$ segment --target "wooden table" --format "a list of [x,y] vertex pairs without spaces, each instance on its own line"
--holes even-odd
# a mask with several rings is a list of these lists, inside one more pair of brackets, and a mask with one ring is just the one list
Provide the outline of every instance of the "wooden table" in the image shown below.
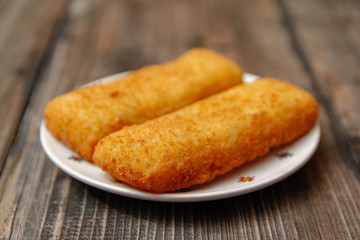
[[[101,238],[180,239],[355,239],[360,237],[360,69],[360,2],[335,0],[328,1],[312,0],[295,1],[275,0],[150,1],[140,0],[105,1],[85,0],[64,1],[0,0],[0,191],[0,239],[96,239]],[[293,175],[278,183],[259,191],[227,199],[194,203],[165,203],[134,199],[107,193],[77,181],[60,170],[46,157],[39,140],[39,130],[45,105],[52,98],[101,77],[151,64],[167,61],[196,45],[213,49],[233,59],[247,72],[287,80],[311,92],[318,100],[321,112],[319,120],[322,131],[319,147],[308,163]]]

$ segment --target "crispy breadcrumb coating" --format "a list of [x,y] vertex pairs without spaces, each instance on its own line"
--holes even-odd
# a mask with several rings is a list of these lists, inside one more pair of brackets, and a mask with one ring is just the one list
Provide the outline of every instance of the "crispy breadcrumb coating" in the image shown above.
[[62,95],[49,102],[45,110],[46,127],[56,138],[78,153],[81,157],[91,162],[95,146],[100,139],[109,134],[126,126],[146,121],[181,108],[189,104],[231,87],[242,82],[242,70],[233,62],[221,55],[207,49],[197,48],[189,51],[175,60],[164,64],[147,66],[131,73],[123,78],[110,83],[93,85]]
[[143,124],[126,127],[102,139],[95,148],[94,162],[104,170],[108,172],[116,179],[129,184],[137,188],[152,192],[159,193],[177,190],[206,182],[237,167],[246,162],[268,153],[271,148],[287,143],[310,131],[316,122],[318,114],[318,106],[316,100],[308,93],[288,83],[273,79],[265,78],[252,83],[240,85],[208,98],[190,105],[170,114],[148,121]]

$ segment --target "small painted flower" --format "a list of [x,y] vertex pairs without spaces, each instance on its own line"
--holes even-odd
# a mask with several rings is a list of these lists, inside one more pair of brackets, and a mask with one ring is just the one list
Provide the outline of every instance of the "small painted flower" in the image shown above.
[[280,152],[282,153],[277,153],[276,156],[281,159],[289,157],[290,157],[294,154],[287,152]]
[[71,156],[67,158],[75,161],[82,161],[83,159],[79,156],[75,155],[71,155]]
[[240,177],[238,182],[250,182],[254,180],[255,176],[251,176],[250,178],[250,176],[246,177],[242,177],[244,176]]

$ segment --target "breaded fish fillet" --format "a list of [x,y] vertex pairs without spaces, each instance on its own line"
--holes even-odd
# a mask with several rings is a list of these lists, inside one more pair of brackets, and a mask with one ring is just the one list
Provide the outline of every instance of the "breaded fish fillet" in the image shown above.
[[131,73],[123,78],[110,83],[98,84],[77,90],[58,97],[49,102],[45,110],[46,127],[55,137],[75,151],[86,160],[91,161],[95,145],[103,137],[125,126],[143,122],[181,108],[189,104],[231,87],[242,82],[242,70],[233,62],[221,55],[206,49],[197,48],[189,51],[174,61],[163,64],[147,66]]
[[190,105],[173,113],[146,122],[142,124],[126,127],[102,139],[96,147],[94,155],[94,162],[104,170],[110,173],[114,178],[144,190],[157,193],[172,191],[207,182],[219,175],[223,174],[244,163],[264,155],[272,148],[291,141],[308,132],[315,125],[318,114],[318,106],[316,100],[308,93],[288,83],[273,79],[263,78],[253,83],[240,85]]

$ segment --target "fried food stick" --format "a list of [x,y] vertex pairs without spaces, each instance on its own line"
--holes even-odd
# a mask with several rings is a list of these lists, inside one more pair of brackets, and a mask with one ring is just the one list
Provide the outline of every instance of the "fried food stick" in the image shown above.
[[110,83],[93,85],[60,96],[49,102],[45,110],[46,128],[59,140],[75,151],[83,158],[91,162],[94,148],[98,141],[105,136],[125,126],[143,122],[181,108],[189,104],[231,87],[242,82],[242,70],[233,62],[221,55],[207,49],[197,48],[189,51],[175,60],[164,64],[147,66],[131,73],[123,78]]
[[263,78],[254,83],[240,85],[186,107],[170,114],[151,120],[139,125],[130,126],[111,134],[100,141],[96,147],[93,161],[104,170],[111,174],[115,179],[129,184],[137,188],[156,193],[168,192],[207,182],[219,175],[223,174],[244,163],[266,154],[272,148],[289,142],[308,132],[315,124],[318,114],[318,106],[316,100],[308,93],[288,83],[273,79]]

